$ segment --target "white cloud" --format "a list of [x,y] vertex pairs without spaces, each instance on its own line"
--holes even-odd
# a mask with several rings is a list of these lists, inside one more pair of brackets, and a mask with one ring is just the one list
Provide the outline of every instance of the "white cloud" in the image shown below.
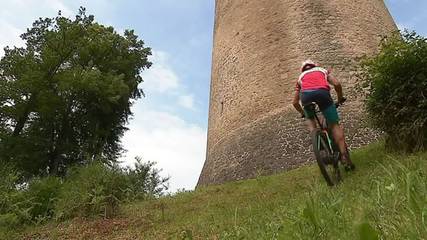
[[[51,9],[55,11],[57,11],[61,10],[63,16],[71,17],[74,13],[74,9],[72,10],[63,3],[63,1],[59,0],[44,0],[44,3]],[[35,1],[36,3],[40,1],[38,1],[32,0]]]
[[171,175],[170,185],[170,191],[175,191],[179,188],[194,189],[198,179],[205,158],[207,130],[195,125],[187,122],[177,116],[164,112],[137,109],[135,117],[129,127],[131,130],[126,133],[123,139],[123,143],[128,151],[123,159],[127,165],[132,165],[135,156],[140,156],[146,161],[154,161],[158,163],[157,167],[162,168],[164,176]]
[[31,20],[35,20],[39,17],[50,17],[47,15],[38,15],[41,14],[56,14],[60,9],[64,16],[72,16],[76,9],[71,10],[69,6],[70,1],[66,5],[66,1],[58,0],[14,0],[12,1],[2,1],[2,7],[3,9],[13,13],[20,13],[19,15],[25,18],[31,17]]
[[14,47],[12,46],[21,46],[25,45],[21,38],[19,37],[24,31],[10,24],[2,19],[0,19],[0,33],[1,31],[0,38],[0,57],[4,55],[4,50],[3,52],[4,47],[8,46],[12,48]]
[[24,43],[19,36],[24,33],[27,27],[30,27],[33,22],[40,17],[46,17],[55,16],[60,9],[64,16],[71,16],[73,12],[61,0],[15,0],[13,1],[1,1],[2,7],[0,11],[0,57],[4,55],[3,48],[7,46],[11,47],[16,46],[20,47],[24,45]]
[[194,96],[192,95],[183,95],[178,97],[178,104],[183,107],[188,109],[193,110],[195,109],[194,102]]
[[142,74],[144,81],[143,87],[146,92],[157,92],[164,93],[164,92],[178,88],[180,80],[177,75],[169,65],[169,56],[167,53],[160,51],[153,51],[153,55],[149,59],[153,64],[151,68],[146,71]]
[[85,0],[76,1],[64,0],[0,0],[1,5],[0,12],[0,58],[4,53],[3,48],[7,46],[13,47],[14,46],[24,46],[23,42],[19,37],[37,19],[41,17],[55,17],[60,9],[63,16],[69,17],[73,18],[77,12],[80,5],[87,6],[88,13],[93,14],[96,7],[96,16],[101,15],[105,17],[103,18],[110,19],[106,12],[109,12],[111,7],[111,2],[106,0],[93,0],[89,1]]

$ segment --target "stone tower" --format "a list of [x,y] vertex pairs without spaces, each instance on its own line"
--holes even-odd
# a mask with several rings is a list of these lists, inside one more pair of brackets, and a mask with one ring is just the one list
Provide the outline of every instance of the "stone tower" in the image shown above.
[[356,80],[354,67],[358,57],[375,52],[382,37],[396,30],[396,26],[385,5],[383,0],[216,0],[213,58],[208,135],[207,158],[198,182],[199,186],[255,177],[261,174],[269,174],[297,167],[312,160],[309,137],[302,121],[292,106],[292,99],[300,65],[304,59],[311,58],[326,68],[332,68],[334,74],[343,84],[348,103],[340,110],[347,136],[347,140],[352,148],[362,145],[375,138],[375,134],[363,125],[363,113],[360,98],[353,89]]

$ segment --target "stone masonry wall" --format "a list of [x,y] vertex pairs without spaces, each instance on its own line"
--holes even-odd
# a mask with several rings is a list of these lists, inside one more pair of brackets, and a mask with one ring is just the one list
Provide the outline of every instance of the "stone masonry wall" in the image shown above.
[[312,160],[308,133],[292,106],[292,99],[296,80],[299,75],[300,62],[310,57],[326,68],[332,68],[334,74],[343,84],[348,103],[340,110],[349,143],[352,148],[366,144],[377,136],[374,132],[366,128],[363,119],[362,100],[353,89],[356,82],[353,70],[358,57],[375,52],[382,37],[397,29],[382,0],[216,0],[216,11],[209,120],[207,158],[197,185],[215,184],[233,180],[251,178],[261,174],[269,174],[293,168]]

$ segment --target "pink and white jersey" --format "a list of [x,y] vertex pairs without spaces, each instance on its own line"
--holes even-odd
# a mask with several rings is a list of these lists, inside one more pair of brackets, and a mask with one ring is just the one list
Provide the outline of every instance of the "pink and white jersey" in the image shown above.
[[321,89],[330,90],[330,87],[328,81],[328,71],[325,69],[320,67],[316,67],[302,73],[299,78],[296,88],[301,91],[308,90],[316,90]]

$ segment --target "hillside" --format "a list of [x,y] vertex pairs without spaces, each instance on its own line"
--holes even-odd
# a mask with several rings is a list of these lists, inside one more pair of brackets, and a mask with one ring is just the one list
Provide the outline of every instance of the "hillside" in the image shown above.
[[91,220],[78,219],[59,224],[53,222],[47,225],[28,229],[21,235],[20,239],[379,239],[427,239],[427,153],[408,156],[386,154],[381,144],[375,144],[352,153],[358,168],[356,172],[344,175],[344,181],[339,187],[329,188],[320,177],[316,164],[278,175],[205,188],[192,192],[187,192],[153,201],[127,205],[119,218],[108,220],[95,219]]

